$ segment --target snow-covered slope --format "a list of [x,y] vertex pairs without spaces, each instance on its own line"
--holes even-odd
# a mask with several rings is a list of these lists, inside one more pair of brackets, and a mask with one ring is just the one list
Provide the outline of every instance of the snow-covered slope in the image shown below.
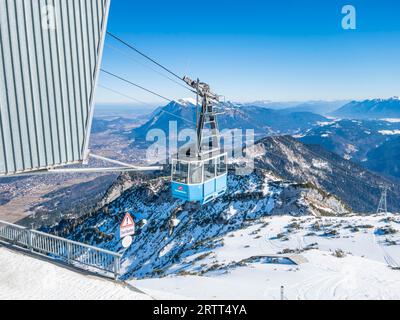
[[28,256],[8,249],[0,246],[0,300],[64,300],[151,300],[151,296],[134,290],[132,287],[116,283],[108,280],[86,275],[81,273],[64,268],[50,262]]
[[[216,248],[206,257],[189,257],[179,265],[188,265],[191,269],[180,276],[171,276],[160,279],[144,279],[133,283],[146,292],[155,288],[173,293],[178,293],[194,299],[280,299],[280,287],[285,286],[285,299],[400,299],[400,293],[400,250],[400,217],[393,215],[372,216],[332,217],[319,219],[312,217],[265,217],[253,225],[229,233],[220,240],[225,245]],[[293,252],[306,258],[308,262],[297,266],[284,261],[260,259],[256,256],[277,254],[283,252]],[[208,264],[213,270],[201,276],[196,272],[201,264]]]
[[[230,231],[213,240],[220,244],[201,253],[188,252],[169,269],[180,272],[170,274],[165,277],[155,277],[138,280],[129,280],[129,284],[144,293],[137,292],[130,287],[113,283],[109,281],[83,275],[0,247],[0,299],[183,299],[280,299],[280,287],[284,286],[285,299],[400,299],[400,215],[386,214],[385,215],[363,216],[331,217],[318,218],[310,216],[265,216],[255,221],[244,223],[240,229]],[[278,255],[283,253],[287,256],[294,254],[304,256],[306,263],[295,265],[284,259],[267,259],[262,257],[268,255]],[[168,254],[168,250],[174,249],[171,245],[165,247],[158,255]],[[131,259],[135,258],[135,252],[130,252]],[[181,243],[182,251],[185,244]]]
[[[267,216],[287,214],[294,216],[312,215],[316,216],[327,215],[345,215],[349,213],[347,207],[338,199],[311,185],[283,182],[264,170],[259,170],[250,175],[242,177],[231,174],[229,178],[229,193],[210,204],[200,208],[171,198],[168,179],[154,179],[126,191],[118,198],[95,214],[72,221],[64,221],[50,232],[115,251],[121,250],[119,235],[119,225],[126,212],[132,212],[138,226],[134,244],[125,254],[123,261],[124,279],[165,276],[190,271],[191,267],[185,264],[185,259],[189,257],[202,261],[201,257],[209,255],[214,249],[225,245],[221,239],[231,232],[240,230],[255,224]],[[207,263],[197,266],[196,273],[207,273],[213,266]]]
[[400,184],[384,178],[367,170],[359,165],[345,159],[319,146],[309,146],[302,143],[291,137],[285,136],[280,137],[273,137],[262,139],[256,144],[254,154],[256,158],[256,167],[265,169],[271,171],[289,181],[295,181],[301,183],[311,183],[315,185],[329,193],[334,194],[347,204],[354,212],[371,213],[375,213],[380,198],[381,192],[379,186],[385,184],[391,187],[391,191],[388,197],[388,201],[389,211],[400,211],[400,204],[398,200],[400,197]]

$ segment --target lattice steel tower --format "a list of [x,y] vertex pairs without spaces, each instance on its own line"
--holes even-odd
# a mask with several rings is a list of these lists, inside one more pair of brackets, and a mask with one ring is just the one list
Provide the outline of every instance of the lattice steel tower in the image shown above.
[[380,188],[382,191],[381,196],[378,207],[377,211],[378,215],[380,213],[386,213],[388,212],[387,205],[387,195],[389,188],[388,186],[382,185],[381,184]]

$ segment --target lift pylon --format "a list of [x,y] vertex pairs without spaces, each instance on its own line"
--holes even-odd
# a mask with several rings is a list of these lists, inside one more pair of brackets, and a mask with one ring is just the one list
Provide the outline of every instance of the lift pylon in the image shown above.
[[380,188],[382,192],[377,211],[378,214],[382,213],[386,213],[388,212],[387,203],[387,194],[389,189],[390,189],[389,187],[385,185],[381,185]]

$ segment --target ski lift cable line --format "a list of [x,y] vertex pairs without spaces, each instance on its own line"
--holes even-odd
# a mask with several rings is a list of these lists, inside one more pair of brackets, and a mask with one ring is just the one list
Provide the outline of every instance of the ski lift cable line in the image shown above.
[[[91,153],[89,153],[89,157],[102,161],[107,162],[118,165],[124,167],[137,170],[141,168],[140,166],[130,164],[120,161],[112,159],[102,156]],[[160,166],[155,166],[157,167],[143,167],[147,170],[161,170],[164,168]]]
[[108,35],[121,43],[137,53],[150,61],[170,74],[181,81],[186,85],[189,86],[184,88],[186,88],[190,91],[196,94],[198,92],[191,90],[191,86],[185,81],[185,77],[181,77],[171,70],[147,55],[135,47],[109,31],[107,31],[107,35]]
[[154,107],[155,106],[147,102],[145,102],[130,96],[118,91],[103,85],[99,84],[99,87],[105,90],[109,91],[113,93],[121,96],[131,100],[137,103],[143,104],[152,107]]
[[100,71],[111,76],[122,81],[127,83],[140,89],[147,92],[152,94],[169,102],[173,102],[173,100],[159,94],[142,86],[132,82],[115,74],[103,69]]
[[133,56],[124,51],[112,45],[108,44],[106,44],[106,46],[117,52],[118,52],[122,55],[126,56],[129,59],[137,63],[150,70],[178,85],[192,93],[197,93],[188,87],[179,82],[163,73],[158,71],[157,70],[142,62],[132,57]]
[[176,115],[172,113],[165,110],[161,110],[161,113],[165,113],[170,115],[174,117],[182,120],[188,123],[196,125],[196,122],[192,121]]
[[156,65],[172,75],[181,81],[185,81],[183,79],[183,77],[181,77],[174,72],[164,66],[153,59],[136,48],[132,45],[123,40],[119,37],[108,31],[107,30],[107,35],[108,35],[126,46],[137,53],[150,61]]
[[[135,98],[125,94],[113,89],[107,87],[102,85],[99,85],[99,87],[114,93],[131,100],[137,102],[149,105],[149,106],[154,107],[154,106],[148,103],[146,103]],[[192,124],[196,125],[196,123],[195,122],[179,116],[165,110],[160,110],[161,113],[165,113],[170,115],[174,117],[182,120],[190,124]]]

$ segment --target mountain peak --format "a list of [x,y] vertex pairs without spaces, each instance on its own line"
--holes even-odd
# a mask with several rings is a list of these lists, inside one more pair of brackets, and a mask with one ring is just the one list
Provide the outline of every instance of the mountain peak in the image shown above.
[[400,118],[400,100],[398,96],[395,96],[388,99],[381,99],[383,98],[361,101],[354,101],[344,106],[338,110],[333,113],[333,115],[339,117],[343,118],[360,119],[371,119],[394,118]]
[[178,104],[186,107],[189,106],[196,105],[197,102],[196,99],[192,98],[181,98],[183,99],[174,100],[174,102]]

